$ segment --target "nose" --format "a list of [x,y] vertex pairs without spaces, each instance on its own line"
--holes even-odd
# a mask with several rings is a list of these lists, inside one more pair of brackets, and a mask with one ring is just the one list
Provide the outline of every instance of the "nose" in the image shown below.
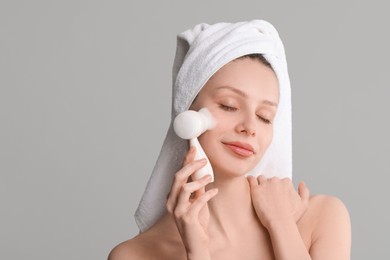
[[256,134],[256,120],[255,116],[251,116],[247,115],[249,116],[243,116],[242,121],[238,124],[236,128],[237,132],[245,134],[249,136],[255,136]]

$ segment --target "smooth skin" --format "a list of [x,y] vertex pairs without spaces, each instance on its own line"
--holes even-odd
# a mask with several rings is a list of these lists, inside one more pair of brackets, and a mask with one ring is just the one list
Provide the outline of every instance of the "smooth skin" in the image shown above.
[[[271,142],[273,133],[273,121],[276,114],[279,97],[278,82],[273,70],[256,60],[245,58],[230,62],[213,75],[201,91],[190,108],[196,110],[206,106],[216,119],[218,123],[216,127],[200,136],[199,141],[208,156],[214,171],[215,181],[211,183],[207,176],[193,182],[191,175],[206,164],[203,160],[194,161],[195,149],[191,147],[185,157],[182,168],[176,173],[166,204],[167,211],[158,222],[146,231],[116,246],[109,254],[108,260],[138,259],[201,260],[216,259],[227,260],[231,259],[260,260],[274,259],[281,260],[303,260],[307,259],[324,260],[350,260],[351,238],[351,227],[349,214],[342,201],[335,197],[323,195],[311,195],[306,185],[300,181],[297,192],[290,179],[256,177],[246,177],[245,173],[256,166]],[[246,157],[237,154],[227,147],[226,143],[239,141],[249,144],[253,147],[253,155]]]

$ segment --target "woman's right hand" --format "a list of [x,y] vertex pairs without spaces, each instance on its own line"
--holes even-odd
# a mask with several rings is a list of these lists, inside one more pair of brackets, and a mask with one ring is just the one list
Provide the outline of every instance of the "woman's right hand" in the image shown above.
[[195,172],[206,165],[206,159],[194,161],[196,147],[191,146],[184,159],[183,166],[175,175],[173,183],[167,199],[166,207],[168,211],[174,219],[186,250],[188,259],[209,259],[209,239],[208,232],[209,212],[207,202],[217,194],[217,189],[211,189],[205,192],[205,187],[211,180],[211,176],[207,175],[198,180],[188,182],[189,177]]

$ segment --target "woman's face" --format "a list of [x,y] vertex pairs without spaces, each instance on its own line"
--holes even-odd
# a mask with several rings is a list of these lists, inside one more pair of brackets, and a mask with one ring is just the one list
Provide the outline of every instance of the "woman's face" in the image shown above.
[[215,128],[207,131],[198,138],[209,159],[217,178],[221,174],[232,177],[244,175],[257,165],[271,142],[273,134],[273,123],[279,99],[279,89],[277,77],[272,70],[257,60],[246,58],[229,62],[212,76],[202,89],[190,109],[197,110],[206,106],[215,118],[217,124]]

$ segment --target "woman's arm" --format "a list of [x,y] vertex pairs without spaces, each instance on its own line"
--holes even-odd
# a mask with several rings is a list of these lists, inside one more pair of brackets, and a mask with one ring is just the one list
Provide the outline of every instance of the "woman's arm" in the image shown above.
[[[250,177],[248,179],[250,183],[253,205],[260,220],[269,232],[274,250],[275,258],[279,260],[291,260],[295,259],[299,260],[310,259],[316,260],[329,259],[336,259],[345,260],[350,259],[350,224],[348,212],[342,202],[336,198],[327,196],[316,196],[309,201],[309,192],[306,186],[301,182],[299,186],[299,192],[297,193],[289,179],[283,179],[273,178],[268,180],[263,177],[256,178]],[[304,214],[308,208],[314,225],[312,236],[312,245],[309,251],[303,241],[296,223]]]
[[290,179],[287,178],[281,179],[275,177],[268,179],[261,175],[257,178],[250,176],[248,178],[251,190],[252,203],[259,219],[269,232],[273,248],[275,259],[280,260],[307,260],[311,259],[310,255],[302,239],[296,224],[308,208],[309,198],[309,189],[301,182],[299,186],[299,195],[295,190]]
[[195,171],[206,165],[206,159],[202,160],[194,161],[196,148],[192,146],[187,154],[183,163],[183,168],[178,171],[175,175],[174,181],[168,196],[166,206],[168,212],[174,219],[185,248],[188,260],[206,260],[210,259],[209,246],[209,238],[207,229],[209,220],[209,212],[207,202],[217,194],[218,189],[211,189],[205,192],[205,186],[212,180],[210,175],[205,176],[198,180],[189,182],[187,181]]
[[312,236],[312,244],[310,250],[310,254],[314,260],[325,260],[329,259],[342,260],[350,259],[351,245],[351,225],[349,213],[342,201],[335,197],[320,195],[314,197],[312,200],[314,205],[313,205],[318,221],[314,228]]
[[351,241],[351,230],[349,214],[343,203],[337,197],[325,196],[316,196],[309,202],[314,209],[310,208],[310,214],[313,214],[316,219],[312,236],[312,241],[309,253],[302,240],[297,226],[295,221],[272,222],[269,230],[276,259],[291,259],[336,260],[345,260],[350,259]]
[[300,234],[297,226],[294,220],[286,220],[284,221],[278,221],[272,222],[267,229],[268,229],[270,235],[274,253],[275,259],[280,260],[308,260],[312,259],[304,243]]

